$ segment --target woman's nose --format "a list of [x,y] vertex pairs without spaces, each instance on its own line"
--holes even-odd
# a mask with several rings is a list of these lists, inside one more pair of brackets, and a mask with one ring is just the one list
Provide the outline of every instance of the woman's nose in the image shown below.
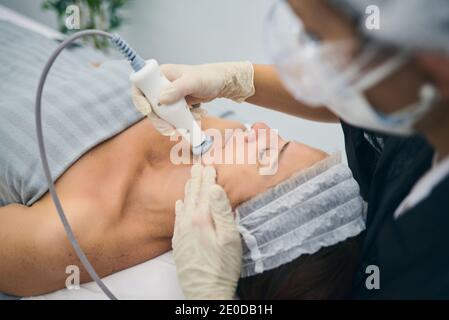
[[264,123],[260,122],[258,122],[251,125],[250,130],[247,131],[246,141],[248,142],[252,142],[257,141],[257,140],[260,135],[259,133],[264,130],[266,134],[268,132],[269,132],[270,127]]
[[260,130],[258,129],[263,129],[268,130],[271,128],[268,125],[262,122],[256,122],[258,123],[254,123],[251,127],[251,129],[255,130],[256,131]]
[[258,123],[254,123],[251,128],[253,130],[255,134],[255,138],[258,140],[261,136],[266,137],[270,135],[270,127],[266,124],[262,122],[256,122]]
[[[276,142],[280,139],[279,135],[278,135],[276,130],[271,129],[266,123],[260,122],[258,122],[253,124],[251,128],[253,131],[255,135],[255,139],[257,140],[259,144],[267,146],[271,145],[271,143]],[[265,141],[261,141],[262,138]]]

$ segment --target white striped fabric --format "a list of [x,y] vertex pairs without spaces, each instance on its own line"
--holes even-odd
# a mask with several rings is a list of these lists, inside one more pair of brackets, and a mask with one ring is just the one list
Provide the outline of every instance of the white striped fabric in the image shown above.
[[[78,46],[62,53],[52,68],[44,88],[42,111],[44,138],[53,180],[61,176],[65,170],[85,153],[97,145],[136,123],[142,116],[133,106],[129,92],[130,87],[129,76],[131,69],[125,61],[111,61],[106,57],[91,49]],[[58,44],[42,36],[4,21],[0,21],[0,206],[15,203],[30,205],[39,199],[48,190],[41,165],[38,151],[34,118],[34,101],[39,77],[44,64]],[[100,67],[94,67],[91,62],[103,62]]]

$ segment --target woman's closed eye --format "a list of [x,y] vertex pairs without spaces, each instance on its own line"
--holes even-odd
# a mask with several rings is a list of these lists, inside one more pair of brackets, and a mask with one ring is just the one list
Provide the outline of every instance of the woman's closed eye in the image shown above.
[[273,149],[272,149],[268,147],[266,148],[264,148],[259,151],[259,158],[258,156],[259,161],[263,161],[268,155],[269,157],[269,155]]
[[271,147],[262,148],[259,152],[259,162],[263,164],[270,163],[270,158],[276,157],[275,161],[279,161],[279,159],[286,149],[290,143],[290,141],[288,141],[284,143],[280,149]]

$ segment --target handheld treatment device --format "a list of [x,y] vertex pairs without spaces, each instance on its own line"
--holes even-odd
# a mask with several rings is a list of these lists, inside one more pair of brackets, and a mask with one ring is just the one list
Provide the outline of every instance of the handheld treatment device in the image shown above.
[[184,98],[170,105],[161,105],[158,100],[161,91],[171,83],[161,72],[157,61],[153,59],[144,62],[127,43],[117,35],[113,35],[111,40],[130,62],[134,72],[130,75],[130,79],[144,94],[150,103],[153,111],[162,119],[174,126],[177,130],[192,146],[192,153],[195,155],[200,155],[208,151],[212,145],[212,141],[210,137],[204,134],[198,124],[193,117],[187,104]]
[[174,126],[177,130],[191,145],[193,155],[200,155],[209,150],[212,145],[212,141],[210,137],[204,134],[198,124],[194,119],[184,98],[173,104],[167,105],[161,105],[158,101],[158,97],[160,93],[166,86],[170,84],[169,80],[161,73],[159,66],[156,60],[153,59],[146,62],[144,67],[130,75],[131,80],[144,94],[151,104],[153,111],[161,118]]
[[64,49],[78,39],[85,36],[103,36],[109,38],[112,43],[116,46],[129,61],[134,71],[130,77],[131,81],[142,91],[150,102],[155,113],[161,118],[175,127],[178,131],[192,146],[192,153],[195,155],[200,155],[206,152],[211,147],[212,143],[211,138],[204,134],[194,119],[184,98],[172,105],[160,105],[158,101],[159,93],[170,83],[160,71],[158,63],[154,60],[150,60],[146,62],[117,34],[113,35],[100,30],[87,30],[78,32],[67,38],[56,48],[45,65],[39,80],[36,96],[35,107],[35,118],[38,146],[45,177],[48,185],[49,191],[59,216],[69,239],[76,253],[89,275],[109,298],[115,300],[116,298],[113,294],[104,284],[92,266],[84,253],[75,237],[72,229],[63,210],[62,205],[56,192],[52,178],[45,149],[42,126],[42,94],[44,85],[48,74],[55,60]]

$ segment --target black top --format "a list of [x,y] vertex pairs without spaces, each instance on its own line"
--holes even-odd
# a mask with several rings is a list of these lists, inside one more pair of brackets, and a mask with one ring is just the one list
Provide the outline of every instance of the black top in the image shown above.
[[[368,202],[367,227],[365,238],[362,248],[358,270],[354,279],[352,297],[356,299],[375,298],[438,298],[449,297],[449,176],[439,184],[428,197],[398,219],[394,219],[393,215],[398,206],[409,193],[414,185],[430,168],[434,151],[422,136],[415,136],[408,138],[385,136],[357,128],[342,122],[349,166],[360,186],[362,197]],[[370,264],[379,267],[380,289],[367,289],[365,281],[373,273],[365,271]]]

